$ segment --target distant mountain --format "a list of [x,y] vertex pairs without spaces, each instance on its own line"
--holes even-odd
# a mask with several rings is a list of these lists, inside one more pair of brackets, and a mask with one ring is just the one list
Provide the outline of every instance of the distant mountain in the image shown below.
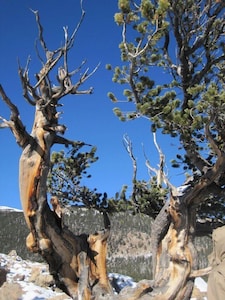
[[[108,254],[108,271],[122,274],[130,276],[136,281],[145,278],[151,278],[151,263],[150,242],[150,236],[152,219],[143,214],[133,215],[128,212],[126,213],[118,213],[110,216],[111,226],[111,234],[109,239]],[[16,209],[5,207],[0,207],[0,253],[8,254],[12,249],[16,250],[17,254],[24,259],[29,259],[35,261],[42,261],[41,257],[37,254],[32,254],[26,249],[25,242],[27,236],[29,232],[24,219],[22,211]],[[89,233],[99,230],[103,227],[103,216],[96,211],[83,208],[75,208],[68,214],[66,214],[64,220],[66,224],[74,234]],[[200,267],[204,267],[208,265],[207,256],[212,250],[211,238],[206,237],[196,238],[196,245],[199,253]]]
[[13,208],[6,206],[0,206],[0,211],[9,211],[13,212],[12,211],[17,212],[21,212],[23,211],[15,208]]

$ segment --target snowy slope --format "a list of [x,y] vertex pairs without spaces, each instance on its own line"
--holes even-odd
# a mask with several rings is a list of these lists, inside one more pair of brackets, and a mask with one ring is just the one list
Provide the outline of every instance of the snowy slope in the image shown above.
[[[7,278],[7,282],[0,289],[0,300],[36,300],[55,299],[66,300],[70,299],[68,296],[57,289],[55,290],[49,287],[51,280],[48,272],[48,268],[46,264],[40,263],[36,263],[29,261],[22,260],[14,251],[10,255],[0,254],[0,265],[8,270]],[[126,286],[136,287],[136,283],[132,279],[131,277],[115,273],[110,273],[109,275],[110,281],[113,281],[116,288],[115,292],[119,292],[123,288]],[[207,292],[207,285],[205,281],[201,278],[197,278],[195,282],[198,289],[202,292]],[[13,291],[15,284],[19,285],[21,290],[21,294],[19,295],[17,290]],[[10,292],[10,298],[6,299],[4,295],[9,295]],[[198,299],[200,298],[192,298],[192,300]],[[203,296],[202,300],[207,298]],[[13,292],[17,293],[15,296]]]

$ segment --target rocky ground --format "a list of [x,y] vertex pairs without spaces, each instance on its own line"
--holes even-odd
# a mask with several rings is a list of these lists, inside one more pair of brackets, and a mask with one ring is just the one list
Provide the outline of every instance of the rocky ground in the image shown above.
[[[16,251],[11,251],[8,255],[4,254],[0,254],[0,300],[69,300],[69,297],[54,286],[52,278],[48,271],[48,266],[43,263],[39,263],[21,259],[17,254]],[[207,283],[200,278],[197,277],[195,291],[194,289],[192,300],[200,300],[207,299],[206,297]],[[117,286],[121,289],[126,286],[135,286],[135,284],[130,277],[117,274],[109,274],[110,279],[114,278],[117,282]]]
[[17,255],[15,251],[11,251],[8,255],[0,254],[0,287],[0,300],[43,300],[47,299],[52,300],[59,300],[70,299],[67,295],[58,290],[54,288],[52,277],[48,271],[48,265],[41,263],[36,263],[24,260],[23,260]]

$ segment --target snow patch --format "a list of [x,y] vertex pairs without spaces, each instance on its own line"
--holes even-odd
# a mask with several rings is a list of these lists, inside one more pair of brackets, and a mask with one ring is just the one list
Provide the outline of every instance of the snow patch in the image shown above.
[[197,277],[195,280],[195,284],[198,289],[202,292],[206,292],[207,290],[207,284],[201,277]]
[[22,212],[22,210],[10,207],[6,206],[0,206],[0,211],[5,211],[18,212]]

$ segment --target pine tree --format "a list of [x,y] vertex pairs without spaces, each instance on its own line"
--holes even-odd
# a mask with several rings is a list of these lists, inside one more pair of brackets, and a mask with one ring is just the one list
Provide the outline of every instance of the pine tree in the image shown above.
[[[167,284],[167,288],[161,293],[160,299],[189,299],[193,283],[193,277],[198,273],[194,271],[198,268],[197,258],[193,243],[196,230],[196,221],[197,215],[210,217],[214,216],[214,221],[221,220],[220,225],[224,224],[224,193],[225,143],[224,126],[225,120],[224,109],[225,105],[224,76],[225,45],[224,41],[225,27],[225,6],[224,1],[174,1],[166,0],[156,1],[144,0],[135,2],[119,0],[118,4],[119,12],[115,14],[115,21],[121,29],[122,39],[120,45],[122,65],[114,67],[108,64],[107,69],[114,71],[113,81],[124,86],[123,100],[134,104],[134,110],[128,113],[122,111],[119,105],[121,97],[111,92],[107,95],[115,104],[114,112],[120,120],[127,121],[142,117],[149,120],[153,133],[167,134],[178,143],[182,151],[178,151],[172,162],[172,167],[183,167],[186,173],[188,182],[184,179],[184,188],[181,194],[178,189],[169,182],[163,170],[160,175],[164,182],[164,187],[169,189],[169,199],[164,205],[154,221],[152,233],[152,245],[154,269],[154,287],[160,290]],[[149,186],[149,194],[154,190],[154,186]],[[154,294],[148,293],[149,297]],[[151,197],[147,196],[151,202]]]

